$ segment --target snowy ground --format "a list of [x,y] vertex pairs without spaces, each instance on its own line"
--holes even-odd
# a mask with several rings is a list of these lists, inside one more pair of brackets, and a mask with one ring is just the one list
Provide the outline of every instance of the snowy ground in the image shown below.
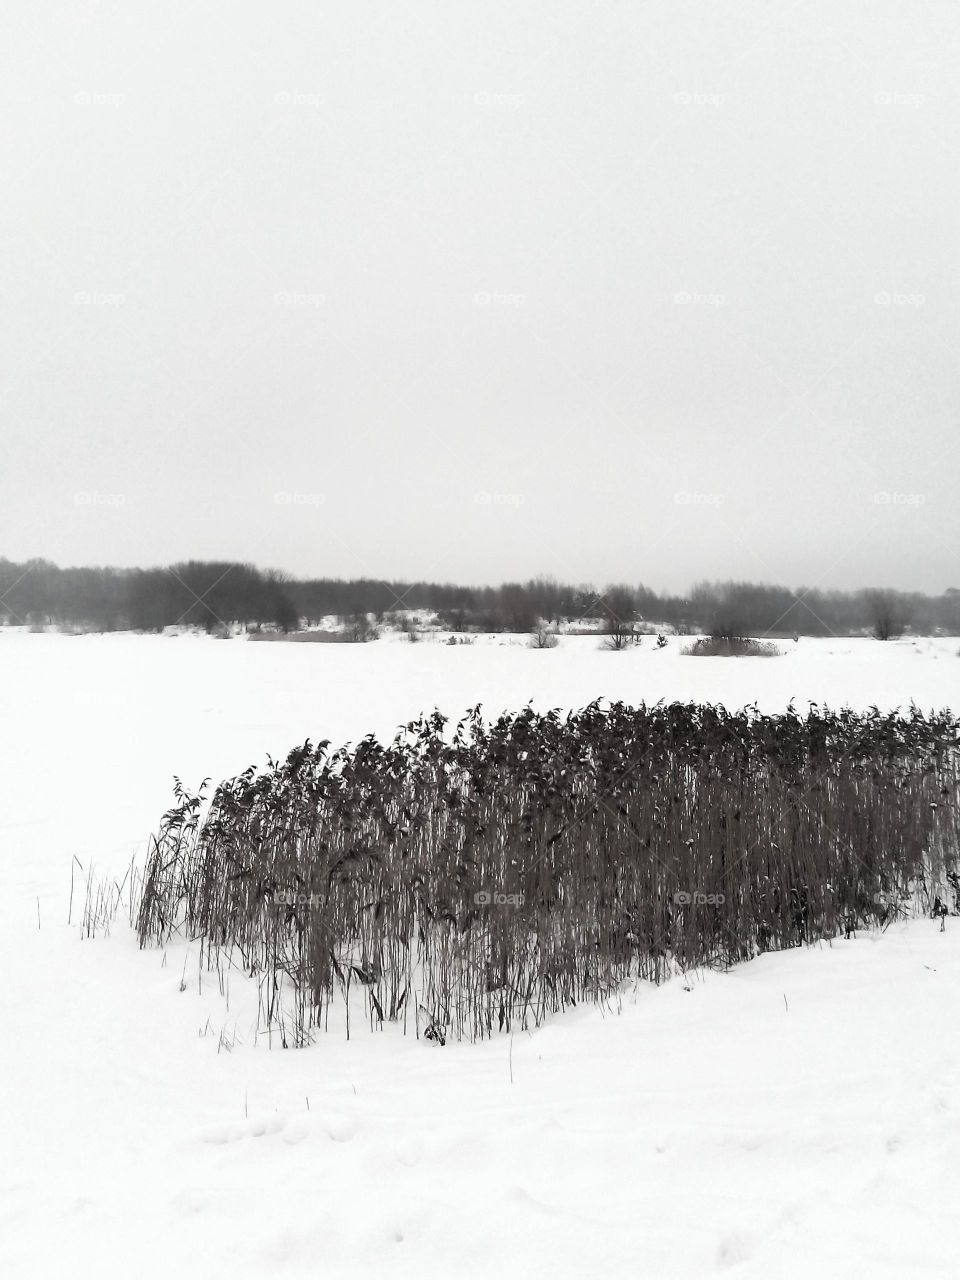
[[183,637],[29,635],[0,632],[0,947],[5,979],[0,997],[0,1276],[195,1277],[459,1275],[700,1277],[726,1271],[741,1277],[906,1277],[958,1275],[954,1225],[960,1146],[960,922],[914,922],[873,937],[766,957],[727,975],[706,974],[625,995],[619,1010],[575,1010],[532,1035],[437,1049],[390,1031],[285,1053],[253,1047],[244,984],[235,979],[229,1006],[208,980],[199,991],[195,951],[139,952],[124,925],[90,943],[66,926],[72,856],[114,874],[142,849],[170,795],[171,778],[222,777],[308,737],[340,741],[380,733],[435,705],[453,716],[481,701],[487,709],[581,705],[595,697],[702,699],[774,710],[787,704],[958,706],[958,641],[800,641],[777,659],[692,659],[651,647],[608,654],[587,638],[542,653],[495,643],[450,647],[385,640],[367,646],[262,644]]

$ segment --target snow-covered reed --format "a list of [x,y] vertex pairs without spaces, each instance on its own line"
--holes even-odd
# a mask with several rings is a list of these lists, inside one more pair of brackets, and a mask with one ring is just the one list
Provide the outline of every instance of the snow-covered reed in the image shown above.
[[477,1038],[541,1023],[548,1015],[581,1002],[614,1000],[625,982],[660,980],[677,967],[732,965],[762,952],[883,924],[901,910],[956,910],[958,840],[958,721],[950,714],[810,711],[771,715],[690,704],[630,707],[595,703],[574,714],[522,712],[486,724],[478,706],[452,729],[438,712],[413,722],[387,746],[372,737],[331,752],[329,743],[305,744],[259,772],[252,767],[206,796],[179,790],[153,844],[140,897],[138,928],[143,946],[182,931],[205,940],[208,964],[219,968],[224,955],[259,978],[263,1024],[285,1044],[307,1043],[338,1001],[356,1016],[358,989],[371,1027],[393,1020],[432,1038]]

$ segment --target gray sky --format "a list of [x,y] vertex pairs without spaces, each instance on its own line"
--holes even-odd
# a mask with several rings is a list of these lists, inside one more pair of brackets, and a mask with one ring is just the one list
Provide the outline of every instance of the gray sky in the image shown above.
[[840,586],[880,583],[937,591],[960,583],[958,503],[960,8],[953,0],[726,0],[599,3],[582,0],[384,1],[141,0],[5,0],[0,10],[0,220],[5,276],[0,308],[0,555],[75,563],[159,563],[187,557],[241,559],[299,574],[498,581],[547,571],[568,580],[634,580],[677,590],[704,576]]

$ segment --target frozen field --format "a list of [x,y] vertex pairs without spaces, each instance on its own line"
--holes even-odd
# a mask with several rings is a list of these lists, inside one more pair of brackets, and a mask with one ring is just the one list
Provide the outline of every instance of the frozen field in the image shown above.
[[9,1276],[584,1276],[902,1277],[956,1275],[955,1190],[960,1157],[960,922],[901,924],[884,935],[765,957],[737,971],[625,994],[620,1012],[578,1009],[532,1035],[434,1049],[390,1031],[286,1053],[252,1046],[248,994],[238,976],[228,1005],[208,981],[199,991],[195,949],[140,952],[122,921],[109,939],[84,941],[66,925],[72,859],[120,874],[169,806],[174,772],[189,785],[235,772],[304,740],[391,736],[398,724],[436,706],[453,718],[480,701],[489,713],[524,705],[578,707],[596,698],[705,700],[777,711],[788,703],[926,708],[960,704],[958,640],[802,640],[777,659],[693,659],[645,644],[622,653],[603,652],[595,639],[566,639],[552,652],[487,639],[467,647],[386,639],[369,645],[253,644],[196,637],[64,636],[0,632],[0,888],[0,945],[3,949],[0,1181],[0,1275]]

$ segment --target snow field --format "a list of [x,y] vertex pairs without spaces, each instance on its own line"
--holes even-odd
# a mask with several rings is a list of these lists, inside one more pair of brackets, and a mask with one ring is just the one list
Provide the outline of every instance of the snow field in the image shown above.
[[665,1280],[729,1273],[744,1277],[901,1277],[957,1274],[953,1221],[960,1138],[958,1109],[960,937],[955,919],[894,925],[887,933],[764,957],[729,974],[700,973],[624,994],[618,1008],[573,1010],[535,1033],[437,1049],[393,1029],[374,1034],[358,1024],[349,1044],[333,1031],[307,1052],[254,1048],[252,983],[231,974],[229,1008],[212,975],[198,974],[196,944],[141,952],[121,917],[107,939],[79,940],[79,872],[72,928],[66,928],[71,859],[120,877],[170,803],[173,772],[190,784],[232,773],[309,737],[340,741],[382,733],[434,705],[455,718],[468,707],[580,706],[596,697],[701,699],[776,710],[792,698],[856,706],[957,705],[957,641],[802,641],[775,660],[693,659],[646,645],[617,655],[579,638],[546,653],[502,645],[253,645],[196,638],[0,634],[3,807],[0,811],[0,944],[2,959],[0,1274],[129,1276],[589,1276],[611,1271]]

